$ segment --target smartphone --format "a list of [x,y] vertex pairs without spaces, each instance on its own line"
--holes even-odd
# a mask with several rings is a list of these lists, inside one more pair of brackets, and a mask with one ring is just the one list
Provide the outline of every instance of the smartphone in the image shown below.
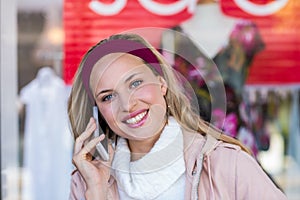
[[[109,160],[108,147],[108,140],[106,136],[105,139],[100,142],[96,145],[96,151],[101,158],[102,160],[107,161]],[[96,128],[93,134],[93,138],[100,136],[100,134],[104,134],[104,133],[99,124],[99,117],[98,108],[97,106],[93,106],[93,116],[96,122]]]

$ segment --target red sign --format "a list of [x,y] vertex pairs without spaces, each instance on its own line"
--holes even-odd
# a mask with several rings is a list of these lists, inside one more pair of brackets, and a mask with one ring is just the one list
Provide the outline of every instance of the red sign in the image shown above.
[[300,11],[300,0],[221,0],[220,4],[224,14],[240,18],[246,18],[256,22],[266,46],[265,49],[256,55],[250,69],[248,77],[247,84],[300,84]]
[[[118,33],[132,29],[147,27],[160,27],[165,28],[174,26],[191,17],[191,1],[165,0],[97,0],[80,0],[76,1],[72,0],[64,0],[64,28],[65,34],[64,57],[64,79],[67,84],[71,84],[75,73],[82,57],[89,48],[96,43],[112,34]],[[158,47],[160,38],[159,32],[156,31],[152,33],[145,33],[145,36],[153,45]]]

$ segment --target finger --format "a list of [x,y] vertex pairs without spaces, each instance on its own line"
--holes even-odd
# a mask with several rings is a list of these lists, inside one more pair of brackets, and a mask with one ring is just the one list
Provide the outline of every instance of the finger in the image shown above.
[[110,165],[113,159],[115,150],[114,149],[112,145],[111,139],[110,141],[109,139],[108,146],[109,160]]
[[105,167],[106,170],[108,175],[108,179],[109,179],[110,169],[111,165],[114,155],[115,151],[113,147],[112,142],[111,140],[108,140],[108,148],[109,160],[107,161],[105,161],[101,159],[94,160],[92,161],[98,168],[103,167]]
[[96,128],[96,124],[93,118],[90,118],[89,122],[84,132],[76,138],[74,149],[74,153],[76,154],[77,153],[81,150],[84,143],[91,135]]
[[106,135],[102,134],[98,137],[94,138],[85,145],[84,148],[83,147],[80,153],[80,154],[84,154],[89,153],[95,148],[95,146],[105,138],[105,136]]
[[97,144],[105,138],[105,136],[103,135],[100,136],[93,139],[84,146],[78,153],[74,154],[72,161],[72,162],[77,168],[77,163],[80,163],[82,160],[91,161],[90,156],[93,155],[89,152],[94,148],[95,148],[96,144]]

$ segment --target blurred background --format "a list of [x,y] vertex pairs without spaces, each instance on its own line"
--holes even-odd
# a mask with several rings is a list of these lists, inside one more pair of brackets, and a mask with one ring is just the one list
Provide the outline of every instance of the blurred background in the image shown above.
[[[256,159],[279,187],[286,193],[289,199],[300,199],[300,65],[300,25],[299,16],[300,2],[296,0],[119,0],[9,0],[0,0],[1,40],[0,72],[1,104],[0,122],[1,128],[1,200],[68,199],[70,175],[73,169],[71,162],[73,142],[67,119],[67,100],[73,77],[82,56],[94,44],[112,34],[124,32],[139,33],[148,40],[161,52],[174,68],[189,81],[195,92],[200,109],[199,113],[203,118],[221,129],[227,134],[237,138],[252,150]],[[226,93],[226,102],[218,102],[214,96],[220,89]]]

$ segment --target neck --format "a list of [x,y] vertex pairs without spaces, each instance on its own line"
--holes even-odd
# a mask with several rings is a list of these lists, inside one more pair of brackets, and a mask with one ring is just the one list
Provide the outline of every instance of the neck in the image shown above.
[[128,139],[128,144],[131,154],[131,161],[135,161],[141,158],[146,154],[149,153],[152,148],[157,141],[160,137],[163,130],[166,125],[168,120],[166,119],[164,120],[166,120],[163,124],[161,129],[158,133],[153,135],[153,136],[143,140],[132,140]]
[[131,152],[131,161],[135,161],[141,158],[146,154],[149,153],[152,148],[156,142],[159,138],[161,134],[160,132],[159,134],[155,134],[153,137],[143,140],[128,140],[128,145]]

